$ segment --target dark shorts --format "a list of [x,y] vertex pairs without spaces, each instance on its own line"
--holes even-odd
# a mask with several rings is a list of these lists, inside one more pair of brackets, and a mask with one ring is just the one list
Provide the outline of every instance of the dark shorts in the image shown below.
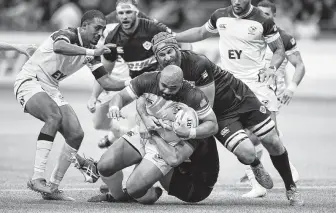
[[224,116],[217,117],[218,126],[219,130],[215,137],[229,150],[233,152],[236,147],[243,141],[248,138],[245,129],[250,129],[258,138],[263,136],[273,129],[275,125],[270,116],[271,114],[269,110],[265,106],[261,104],[257,98],[249,97],[242,102],[237,109],[229,113]]
[[196,149],[193,154],[190,158],[191,162],[184,162],[179,166],[175,168],[172,177],[169,188],[168,194],[176,197],[183,201],[188,202],[199,202],[205,199],[210,195],[217,180],[219,171],[219,161],[216,143],[215,139],[212,137],[207,139],[206,139],[204,143],[200,144]]

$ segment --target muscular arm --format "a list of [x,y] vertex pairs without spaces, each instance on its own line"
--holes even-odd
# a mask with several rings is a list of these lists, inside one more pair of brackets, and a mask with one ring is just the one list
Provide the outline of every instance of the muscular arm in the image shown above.
[[29,49],[30,48],[32,53],[38,48],[33,45],[31,45],[25,48],[22,47],[22,45],[13,44],[3,43],[5,42],[0,42],[0,51],[17,51],[29,57],[30,57],[29,52],[28,54],[27,49]]
[[110,108],[112,106],[115,106],[119,108],[120,109],[132,102],[134,100],[129,93],[126,88],[122,90],[115,95],[114,95],[109,104]]
[[213,36],[215,35],[214,33],[210,33],[206,28],[204,24],[203,26],[189,29],[189,30],[184,31],[176,34],[176,40],[179,42],[195,42],[200,41]]
[[173,167],[176,167],[191,156],[194,150],[192,146],[187,143],[183,141],[179,142],[177,145],[173,146],[170,145],[166,142],[160,137],[155,135],[153,135],[151,141],[151,142],[155,144],[158,149],[160,155],[167,164]]
[[271,58],[270,66],[274,66],[278,69],[282,63],[285,58],[285,49],[281,37],[279,37],[273,41],[267,44],[273,53],[272,60]]
[[211,109],[211,113],[205,117],[204,118],[200,118],[200,124],[195,128],[196,130],[196,135],[195,139],[200,139],[207,138],[214,135],[218,132],[218,128],[217,119],[214,112]]
[[136,102],[136,109],[139,115],[142,119],[146,116],[148,116],[148,114],[146,108],[146,103],[145,105],[146,101],[145,98],[142,96],[138,98]]
[[295,67],[295,72],[292,81],[295,85],[299,85],[303,78],[305,74],[305,67],[301,57],[301,55],[299,51],[297,51],[292,54],[287,56],[288,61]]
[[196,87],[198,88],[205,94],[209,101],[209,105],[210,103],[211,107],[213,107],[215,95],[215,84],[213,83],[210,84],[205,86]]
[[103,89],[100,84],[96,81],[95,80],[93,87],[91,95],[91,98],[97,99],[99,96],[103,91]]
[[58,54],[66,55],[70,56],[81,55],[86,55],[86,51],[87,49],[83,47],[78,46],[70,43],[63,40],[59,40],[55,42],[54,41],[53,48],[54,52]]

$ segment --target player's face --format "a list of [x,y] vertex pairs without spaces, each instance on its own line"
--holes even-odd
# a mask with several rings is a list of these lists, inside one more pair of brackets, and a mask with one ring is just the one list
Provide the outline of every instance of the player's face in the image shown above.
[[168,82],[165,81],[160,79],[159,86],[160,92],[160,96],[161,96],[167,100],[171,100],[176,94],[180,89],[182,85],[180,82],[176,83]]
[[258,7],[259,9],[263,11],[267,18],[269,18],[273,20],[274,20],[275,16],[276,15],[272,12],[271,8],[265,7]]
[[98,18],[94,18],[92,21],[83,26],[84,30],[84,36],[89,43],[95,46],[103,35],[103,31],[105,30],[106,26],[106,21],[102,19]]
[[130,29],[134,27],[136,23],[137,15],[137,13],[135,11],[131,10],[124,10],[122,11],[118,11],[117,15],[117,19],[118,19],[123,29]]
[[178,61],[178,56],[177,52],[174,48],[170,47],[160,51],[157,55],[157,60],[160,65],[160,66],[165,67],[169,65],[175,65],[179,66]]
[[238,15],[242,14],[248,10],[250,5],[251,5],[251,0],[231,0],[231,3],[233,7],[234,12]]

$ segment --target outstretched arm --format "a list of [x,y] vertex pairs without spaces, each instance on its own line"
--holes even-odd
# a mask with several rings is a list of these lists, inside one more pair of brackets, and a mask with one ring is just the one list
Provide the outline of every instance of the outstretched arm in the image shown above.
[[12,44],[1,42],[0,43],[0,51],[17,51],[21,53],[22,54],[27,55],[25,56],[29,57],[36,51],[37,47],[34,45],[26,45]]
[[213,36],[216,34],[209,32],[206,28],[204,24],[203,26],[189,29],[189,30],[184,31],[176,34],[176,40],[179,42],[184,42],[188,43],[200,41]]

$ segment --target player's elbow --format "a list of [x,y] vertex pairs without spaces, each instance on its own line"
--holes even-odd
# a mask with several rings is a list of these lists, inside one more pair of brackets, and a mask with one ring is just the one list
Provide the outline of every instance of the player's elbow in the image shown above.
[[168,162],[167,160],[168,165],[170,165],[172,167],[176,167],[180,165],[183,161],[182,158],[176,155],[176,156],[169,158]]
[[62,45],[62,41],[56,41],[55,43],[54,41],[53,47],[53,51],[58,54],[61,54],[63,49]]
[[211,135],[215,135],[218,131],[218,123],[216,122],[212,122],[212,126],[211,131],[210,130]]

